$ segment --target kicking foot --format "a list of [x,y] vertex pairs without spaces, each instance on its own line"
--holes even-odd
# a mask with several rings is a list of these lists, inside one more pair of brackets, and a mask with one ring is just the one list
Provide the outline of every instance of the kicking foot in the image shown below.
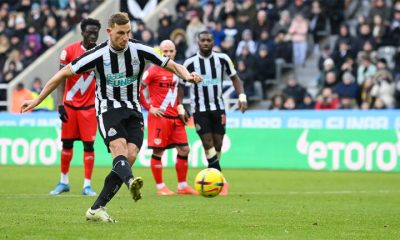
[[141,177],[137,177],[130,183],[129,188],[129,189],[133,199],[135,202],[141,199],[142,197],[140,189],[143,187],[143,179]]

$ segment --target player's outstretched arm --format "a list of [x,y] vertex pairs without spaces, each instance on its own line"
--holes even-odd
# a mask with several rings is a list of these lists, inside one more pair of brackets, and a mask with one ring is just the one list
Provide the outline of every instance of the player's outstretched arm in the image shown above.
[[232,82],[236,92],[238,95],[239,96],[238,103],[240,111],[243,113],[245,112],[248,106],[247,105],[247,98],[244,92],[244,90],[242,82],[238,76],[237,74],[232,77],[231,78]]
[[38,105],[51,93],[63,82],[68,78],[73,76],[74,74],[71,70],[69,66],[65,66],[65,67],[58,71],[46,84],[41,92],[37,97],[32,100],[25,100],[21,106],[21,113],[26,112],[33,109],[34,108]]
[[202,77],[198,74],[195,72],[189,73],[188,71],[183,65],[175,63],[172,59],[170,59],[167,64],[166,69],[172,72],[182,79],[192,83],[198,83],[202,81]]

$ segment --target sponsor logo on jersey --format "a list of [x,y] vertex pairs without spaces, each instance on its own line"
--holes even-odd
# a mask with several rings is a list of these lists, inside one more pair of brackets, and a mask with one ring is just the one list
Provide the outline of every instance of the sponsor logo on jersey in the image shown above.
[[104,62],[103,65],[107,67],[111,65],[111,61],[109,62]]
[[106,83],[111,86],[116,87],[126,86],[131,84],[137,80],[132,76],[130,77],[126,77],[126,72],[120,72],[122,73],[108,74],[106,76]]

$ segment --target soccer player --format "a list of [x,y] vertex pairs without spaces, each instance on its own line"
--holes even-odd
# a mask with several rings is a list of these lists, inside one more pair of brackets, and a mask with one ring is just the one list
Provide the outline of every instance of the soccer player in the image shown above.
[[86,219],[91,221],[116,222],[108,214],[105,209],[106,204],[113,198],[123,184],[127,186],[135,202],[142,198],[141,189],[143,185],[142,177],[134,177],[131,168],[143,142],[143,118],[138,97],[140,82],[146,61],[152,62],[173,72],[181,78],[189,82],[199,82],[203,79],[195,72],[189,73],[185,67],[166,57],[162,57],[152,48],[129,39],[131,28],[130,20],[127,14],[119,12],[110,16],[107,29],[109,39],[91,50],[85,53],[57,72],[46,84],[39,96],[32,100],[25,100],[21,107],[21,112],[29,111],[35,107],[67,78],[90,71],[94,71],[96,79],[96,94],[95,105],[99,129],[105,143],[113,158],[112,169],[105,179],[103,189],[92,206],[86,212]]
[[[84,182],[82,195],[95,196],[96,194],[91,187],[91,180],[94,164],[94,141],[96,136],[97,124],[96,114],[94,106],[95,92],[94,72],[86,72],[88,73],[79,74],[67,79],[65,83],[63,82],[58,89],[59,101],[58,109],[60,118],[62,121],[61,139],[62,143],[61,162],[61,178],[55,189],[50,192],[50,195],[58,195],[64,192],[70,192],[69,178],[68,174],[71,161],[73,157],[73,144],[75,140],[82,140],[84,151],[83,157],[84,167]],[[95,47],[101,26],[99,21],[91,18],[82,20],[81,25],[81,29],[82,41],[78,41],[69,45],[61,52],[60,59],[60,70],[85,52]]]
[[[239,97],[238,104],[240,110],[243,114],[247,108],[247,99],[244,93],[243,85],[238,76],[231,60],[226,54],[212,51],[214,44],[212,32],[203,31],[198,34],[197,41],[198,39],[199,52],[186,60],[183,65],[190,71],[194,71],[201,74],[203,82],[190,84],[191,107],[196,130],[202,142],[207,160],[209,168],[215,168],[221,171],[220,161],[221,157],[221,152],[224,134],[225,134],[226,116],[222,94],[222,81],[227,78],[230,78]],[[187,120],[186,112],[182,104],[184,81],[179,86],[179,102],[178,109],[179,115],[182,120]],[[228,195],[228,185],[226,181],[220,195]]]
[[[184,122],[179,119],[177,108],[178,103],[177,98],[177,88],[179,80],[174,74],[158,66],[154,65],[144,73],[144,75],[141,87],[140,101],[143,107],[149,111],[148,118],[148,147],[153,149],[153,153],[151,159],[151,170],[156,183],[157,191],[157,195],[171,195],[176,194],[168,188],[163,181],[162,172],[162,165],[161,160],[165,149],[176,147],[177,155],[175,167],[177,174],[178,181],[177,194],[189,194],[198,195],[197,191],[188,186],[186,180],[188,168],[188,161],[189,147]],[[164,40],[160,45],[161,54],[173,60],[177,52],[174,43],[169,40]]]

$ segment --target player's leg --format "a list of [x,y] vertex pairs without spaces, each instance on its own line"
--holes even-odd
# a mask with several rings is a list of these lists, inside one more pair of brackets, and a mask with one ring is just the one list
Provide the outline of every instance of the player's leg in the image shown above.
[[83,163],[84,161],[84,182],[82,194],[84,195],[91,196],[95,196],[96,192],[93,191],[91,187],[91,181],[94,165],[94,156],[95,158],[94,149],[94,142],[83,142],[84,150]]
[[161,160],[166,146],[168,146],[168,139],[170,134],[169,130],[171,125],[169,119],[162,117],[154,116],[156,115],[149,114],[147,119],[148,121],[148,147],[153,149],[153,153],[151,157],[150,166],[151,171],[156,184],[157,191],[157,195],[173,195],[174,193],[164,183],[162,174],[163,168]]
[[177,151],[177,154],[175,167],[177,174],[178,182],[177,193],[180,194],[198,195],[199,193],[190,186],[187,184],[187,180],[188,164],[189,146],[187,145],[183,146],[178,146],[176,147]]
[[84,152],[83,156],[84,170],[84,181],[82,195],[95,196],[96,194],[91,187],[91,179],[94,167],[95,154],[94,151],[94,141],[96,136],[97,128],[97,122],[95,108],[91,108],[87,110],[81,110],[77,111],[79,129],[80,137],[83,143]]
[[176,170],[178,182],[177,191],[178,194],[186,194],[197,195],[198,193],[197,191],[190,187],[187,183],[188,161],[188,157],[190,149],[188,143],[188,141],[184,123],[179,119],[172,119],[173,123],[173,129],[170,135],[170,144],[176,146],[177,152],[175,168]]
[[153,151],[153,155],[152,153],[150,165],[152,174],[156,184],[157,191],[157,195],[163,196],[174,195],[175,193],[168,188],[164,182],[162,173],[163,169],[162,162],[162,157],[164,152],[164,148],[154,148]]
[[61,171],[59,183],[56,185],[55,189],[50,192],[50,195],[56,195],[60,194],[64,192],[68,192],[70,191],[69,178],[68,171],[69,173],[70,163],[71,162],[73,155],[73,140],[62,140],[61,162],[60,165]]
[[62,146],[60,167],[61,169],[61,174],[60,181],[55,188],[55,189],[50,192],[50,195],[57,195],[70,190],[69,181],[69,177],[68,172],[69,174],[70,163],[73,157],[73,144],[74,140],[79,139],[79,133],[77,123],[76,111],[66,106],[64,107],[67,112],[69,117],[67,122],[62,122],[61,131],[61,138],[63,146]]
[[215,149],[212,135],[214,122],[213,123],[212,113],[210,112],[199,112],[193,114],[194,122],[196,127],[196,131],[200,138],[202,142],[202,143],[208,163],[208,167],[210,168],[214,168],[220,170],[221,170],[218,159],[216,150]]
[[[212,117],[214,123],[212,131],[212,135],[214,146],[216,150],[219,164],[220,164],[221,156],[221,152],[223,141],[224,136],[226,131],[225,127],[226,123],[226,118],[225,111],[213,111]],[[224,178],[224,185],[221,191],[220,195],[224,196],[228,195],[228,184],[225,177]],[[220,171],[222,171],[222,169],[220,166]]]
[[98,116],[98,124],[100,133],[105,143],[112,155],[113,159],[112,169],[108,175],[106,176],[103,188],[93,205],[87,210],[86,215],[87,220],[109,222],[115,222],[106,212],[104,208],[107,204],[115,195],[117,193],[124,182],[129,186],[133,179],[127,156],[128,156],[128,145],[126,140],[128,135],[122,122],[126,118],[128,117],[126,112],[119,110],[112,110]]

